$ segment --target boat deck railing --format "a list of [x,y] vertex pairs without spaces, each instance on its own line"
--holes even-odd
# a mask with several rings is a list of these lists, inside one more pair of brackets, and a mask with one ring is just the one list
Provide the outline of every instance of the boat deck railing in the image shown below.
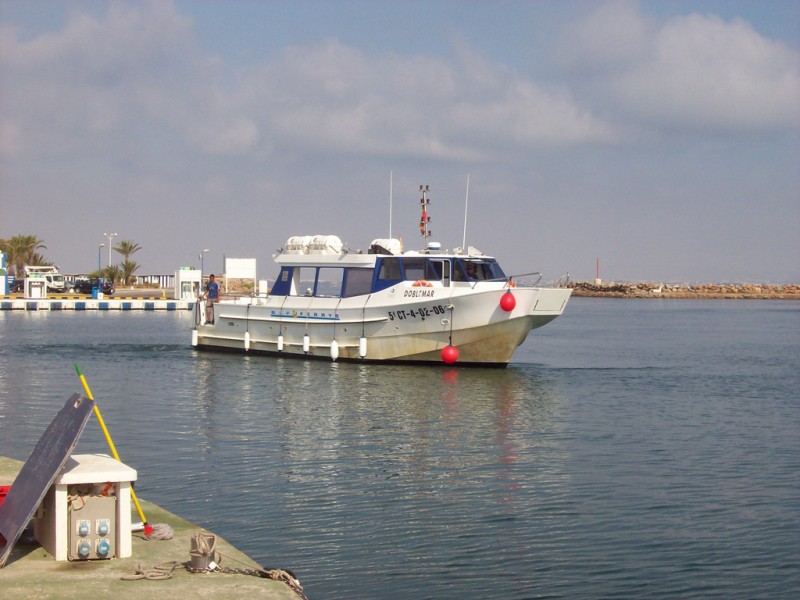
[[511,286],[517,285],[514,280],[518,280],[524,277],[530,277],[534,276],[536,277],[535,281],[529,282],[527,281],[519,283],[524,287],[537,287],[543,276],[541,272],[530,272],[528,273],[516,274],[504,277],[474,281],[472,285],[474,287],[476,283],[487,282],[504,282]]
[[547,287],[561,288],[568,287],[570,282],[570,275],[568,272],[563,274],[558,278],[547,284]]

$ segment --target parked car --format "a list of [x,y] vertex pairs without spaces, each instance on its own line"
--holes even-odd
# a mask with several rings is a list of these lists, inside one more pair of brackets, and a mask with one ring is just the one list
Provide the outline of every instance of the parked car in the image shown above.
[[[88,279],[90,278],[77,278],[71,287],[75,293],[91,295],[94,288],[98,287],[98,279],[96,278]],[[105,295],[113,295],[114,291],[113,285],[110,281],[104,280],[102,286],[102,293]]]

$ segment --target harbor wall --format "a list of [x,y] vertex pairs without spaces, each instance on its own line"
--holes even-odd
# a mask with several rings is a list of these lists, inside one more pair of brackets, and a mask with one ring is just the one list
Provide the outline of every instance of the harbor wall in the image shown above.
[[577,281],[569,283],[575,297],[640,298],[710,299],[755,299],[800,300],[800,284],[761,284],[743,283],[731,284],[727,283],[713,284],[671,284],[644,282],[586,282]]
[[124,298],[95,299],[77,298],[59,298],[37,299],[0,297],[0,311],[11,311],[15,310],[26,311],[128,311],[136,310],[153,311],[169,311],[190,310],[194,309],[195,300]]

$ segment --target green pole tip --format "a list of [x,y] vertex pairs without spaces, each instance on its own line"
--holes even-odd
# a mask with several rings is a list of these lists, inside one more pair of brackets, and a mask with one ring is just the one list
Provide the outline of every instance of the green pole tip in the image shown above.
[[75,368],[79,377],[83,374],[82,373],[78,364],[74,364]]

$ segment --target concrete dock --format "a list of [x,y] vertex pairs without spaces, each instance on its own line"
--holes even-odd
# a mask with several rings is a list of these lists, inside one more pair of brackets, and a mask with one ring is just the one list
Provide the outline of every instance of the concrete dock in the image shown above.
[[[132,534],[132,557],[85,561],[56,561],[26,531],[15,546],[5,567],[0,570],[0,586],[3,598],[67,599],[72,598],[113,597],[118,600],[149,598],[172,599],[198,598],[235,599],[257,597],[272,600],[297,600],[302,597],[283,582],[242,573],[192,573],[185,568],[190,565],[191,540],[196,533],[207,531],[151,503],[138,498],[150,524],[168,524],[175,535],[171,540],[146,540],[141,532]],[[224,568],[245,570],[258,568],[255,562],[217,535],[217,548],[221,557],[219,564]],[[0,485],[11,485],[24,463],[0,456]],[[158,574],[156,566],[177,562],[170,579],[153,579],[123,580],[139,571]],[[274,564],[263,567],[277,569],[291,566]],[[134,513],[132,519],[138,522],[138,516]]]
[[0,296],[0,311],[127,311],[135,310],[154,311],[163,311],[193,310],[195,300],[180,300],[158,297],[112,297],[101,299],[97,299],[80,296],[66,296],[50,297],[46,299],[36,299],[7,296]]

